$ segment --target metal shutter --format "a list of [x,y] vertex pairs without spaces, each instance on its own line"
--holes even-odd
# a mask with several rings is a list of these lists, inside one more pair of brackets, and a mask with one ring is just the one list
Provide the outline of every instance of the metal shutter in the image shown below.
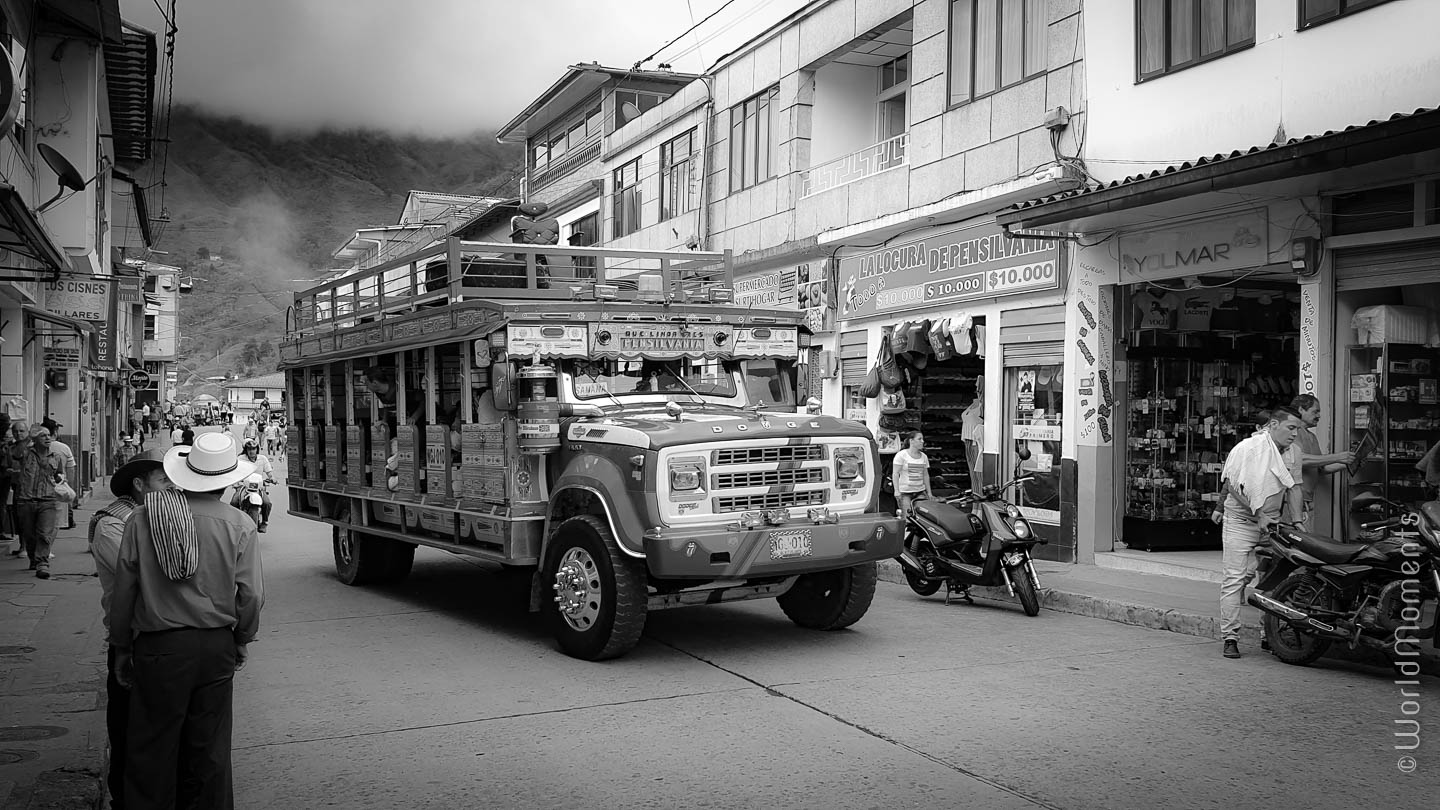
[[1000,314],[1002,357],[1004,366],[1063,364],[1063,351],[1065,310],[1063,305],[1046,306],[1004,311]]
[[1372,289],[1434,282],[1440,275],[1440,240],[1423,240],[1403,243],[1336,250],[1333,257],[1337,291]]
[[868,360],[867,333],[864,329],[841,333],[840,342],[841,384],[845,387],[858,386],[862,384],[869,367]]
[[1063,364],[1063,341],[1037,341],[1028,343],[1007,343],[1002,345],[1003,365],[1007,367]]

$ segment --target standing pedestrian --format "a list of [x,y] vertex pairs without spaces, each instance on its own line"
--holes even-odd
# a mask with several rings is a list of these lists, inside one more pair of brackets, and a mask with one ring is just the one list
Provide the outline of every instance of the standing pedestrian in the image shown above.
[[52,438],[51,447],[65,459],[64,475],[66,480],[77,495],[73,500],[62,500],[62,521],[66,529],[75,529],[74,509],[78,507],[80,493],[83,488],[78,479],[78,468],[73,450],[65,443],[59,439],[59,429],[61,425],[52,418],[48,417],[42,421],[42,425],[51,433]]
[[1318,426],[1322,413],[1318,398],[1310,394],[1299,394],[1291,402],[1291,407],[1299,413],[1304,425],[1296,440],[1302,469],[1301,481],[1302,497],[1302,528],[1308,531],[1312,529],[1315,495],[1323,480],[1347,468],[1354,460],[1354,453],[1349,451],[1330,454],[1323,453],[1319,438],[1313,430]]
[[[153,450],[129,459],[110,479],[110,489],[117,499],[95,513],[89,524],[89,544],[102,590],[102,621],[108,633],[120,548],[126,521],[148,492],[172,488],[163,467],[163,451]],[[107,654],[107,697],[106,720],[110,751],[110,761],[106,781],[111,797],[111,808],[124,808],[124,777],[126,769],[126,738],[129,721],[130,693],[119,681],[117,666],[118,649],[111,639]]]
[[184,446],[193,446],[195,439],[195,432],[192,426],[187,423],[182,431],[180,444]]
[[896,453],[892,466],[892,480],[902,514],[907,516],[911,513],[915,501],[919,496],[932,497],[928,456],[923,452],[924,440],[922,431],[915,431],[906,438],[905,448]]
[[8,495],[3,507],[8,533],[13,536],[14,542],[9,556],[19,556],[25,553],[25,547],[19,532],[19,523],[16,510],[16,501],[13,470],[20,454],[29,444],[27,423],[22,420],[15,420],[10,423],[9,432],[3,444],[3,455],[0,455],[0,466],[10,484]]
[[131,408],[130,416],[132,433],[143,436],[144,428],[144,416],[142,408],[137,404]]
[[1301,416],[1288,406],[1280,406],[1272,410],[1271,419],[1265,429],[1238,443],[1227,456],[1222,475],[1226,488],[1222,529],[1222,561],[1223,577],[1220,602],[1221,628],[1224,658],[1239,658],[1238,638],[1245,585],[1253,578],[1256,568],[1255,551],[1268,527],[1279,520],[1286,507],[1286,497],[1296,482],[1284,453],[1294,444],[1303,424]]
[[150,491],[126,524],[121,546],[112,605],[110,638],[117,649],[119,680],[131,689],[131,714],[127,746],[125,796],[128,807],[173,807],[232,808],[231,747],[234,673],[244,665],[258,626],[264,596],[256,526],[240,512],[219,500],[224,490],[254,471],[250,463],[239,459],[234,439],[218,432],[200,435],[192,448],[173,447],[164,455],[164,471],[178,490]]
[[61,503],[55,487],[63,474],[65,462],[63,457],[51,447],[52,439],[51,432],[42,425],[34,425],[29,432],[29,443],[12,458],[12,466],[19,534],[30,562],[30,570],[35,570],[37,579],[50,579],[49,561],[60,518]]

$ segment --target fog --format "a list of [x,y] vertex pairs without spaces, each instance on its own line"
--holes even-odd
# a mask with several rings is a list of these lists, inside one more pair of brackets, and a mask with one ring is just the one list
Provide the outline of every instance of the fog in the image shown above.
[[[595,61],[614,67],[628,68],[725,5],[717,17],[666,49],[647,68],[669,61],[678,71],[700,72],[724,53],[802,4],[799,0],[653,0],[321,0],[177,0],[175,24],[177,28],[173,99],[284,131],[362,128],[428,136],[461,136],[502,126],[560,77],[568,64]],[[167,0],[121,0],[125,20],[157,32],[163,54],[166,23],[159,6],[170,7]]]

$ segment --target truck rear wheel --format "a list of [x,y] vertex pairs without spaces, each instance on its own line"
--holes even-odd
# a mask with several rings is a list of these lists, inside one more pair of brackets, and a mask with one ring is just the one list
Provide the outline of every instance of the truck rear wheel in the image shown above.
[[871,562],[848,568],[801,575],[791,589],[777,599],[783,611],[797,626],[822,630],[838,630],[852,625],[865,615],[872,602],[878,577],[877,564]]
[[[409,575],[413,562],[416,545],[363,533],[351,526],[333,526],[332,543],[337,575],[342,583],[353,586],[399,582]],[[344,510],[336,518],[348,523],[350,511]]]
[[617,657],[629,651],[638,643],[644,628],[647,606],[646,574],[643,563],[623,554],[606,524],[593,516],[584,515],[569,518],[557,528],[552,541],[546,580],[551,584],[552,594],[546,594],[542,604],[553,633],[563,652],[573,657],[594,661]]

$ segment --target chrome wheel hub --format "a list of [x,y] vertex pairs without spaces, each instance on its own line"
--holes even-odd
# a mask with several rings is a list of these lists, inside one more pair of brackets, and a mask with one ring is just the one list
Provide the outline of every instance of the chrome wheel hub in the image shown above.
[[556,593],[554,600],[562,617],[574,630],[583,631],[591,629],[599,618],[602,594],[599,568],[594,559],[585,549],[571,547],[562,557],[555,571],[553,589]]
[[343,563],[348,566],[353,563],[355,554],[354,545],[354,537],[353,533],[346,529],[339,529],[337,539],[337,547],[339,555]]

